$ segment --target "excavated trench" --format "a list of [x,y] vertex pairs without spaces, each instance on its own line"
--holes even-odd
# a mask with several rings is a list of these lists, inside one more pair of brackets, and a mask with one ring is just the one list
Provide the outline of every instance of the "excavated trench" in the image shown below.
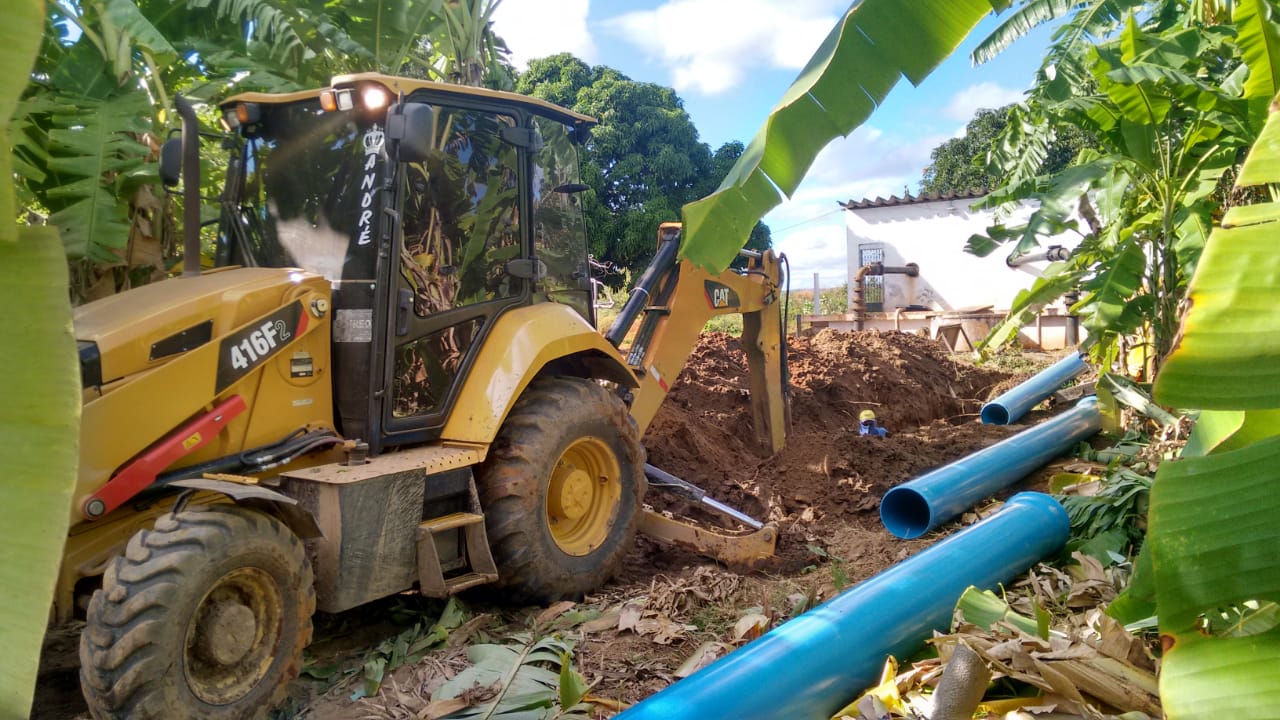
[[[1008,436],[1012,429],[979,424],[977,415],[982,403],[1013,380],[1012,374],[955,360],[938,344],[912,334],[823,330],[815,335],[790,339],[792,425],[784,450],[773,457],[754,439],[744,359],[736,338],[721,334],[705,335],[645,437],[649,462],[705,489],[709,495],[758,518],[780,524],[781,536],[774,572],[794,572],[813,559],[806,547],[848,524],[874,529],[881,496],[891,487]],[[654,507],[718,526],[727,521],[685,501],[651,491],[649,498]],[[857,417],[868,408],[889,431],[887,438],[859,436]],[[669,550],[644,543],[634,569],[663,564]]]

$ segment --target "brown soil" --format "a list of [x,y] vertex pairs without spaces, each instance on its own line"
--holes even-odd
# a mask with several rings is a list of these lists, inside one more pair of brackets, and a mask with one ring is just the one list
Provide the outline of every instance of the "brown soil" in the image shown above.
[[[800,534],[808,536],[845,523],[874,524],[881,495],[889,488],[1006,436],[1009,430],[976,423],[976,414],[992,388],[1010,377],[1007,373],[979,368],[952,358],[934,342],[905,333],[823,331],[813,336],[791,339],[792,422],[785,449],[774,457],[764,457],[764,443],[754,439],[743,358],[736,339],[722,334],[705,335],[644,438],[650,463],[706,489],[709,495],[760,519],[779,523],[784,532],[781,553],[784,560],[793,555],[786,539]],[[723,524],[725,520],[651,492],[650,497],[658,508]],[[887,439],[858,435],[857,415],[866,408],[874,411],[880,424],[890,430]],[[784,561],[776,570],[796,569]]]
[[[609,627],[571,626],[563,629],[577,641],[576,663],[598,697],[631,703],[673,682],[676,669],[706,641],[734,644],[733,626],[746,612],[760,612],[775,624],[929,545],[937,536],[907,543],[892,537],[879,525],[878,504],[885,490],[1005,437],[1019,429],[981,425],[976,419],[980,405],[1016,376],[958,361],[933,341],[907,334],[827,331],[790,340],[792,423],[785,450],[770,458],[752,428],[744,358],[735,337],[707,334],[693,354],[645,438],[649,462],[706,490],[714,498],[779,527],[778,556],[764,571],[741,577],[694,553],[640,538],[616,581],[577,606],[586,614],[615,614],[624,602],[642,600],[654,619],[676,624],[672,638]],[[349,697],[360,673],[349,673],[340,685],[299,680],[294,709],[309,717],[402,717],[415,713],[412,687],[428,691],[463,664],[458,647],[430,655],[421,665],[396,671],[380,696],[352,703]],[[340,661],[351,671],[381,638],[325,644],[325,628],[373,627],[386,620],[383,602],[319,621],[313,665]],[[709,527],[738,530],[742,526],[682,500],[650,490],[647,503]],[[486,636],[499,639],[512,630],[531,627],[536,611],[514,611],[476,602],[472,612],[495,614]],[[890,433],[887,438],[860,437],[857,430],[857,413],[870,408]],[[429,625],[439,605],[427,604],[422,619]],[[64,712],[37,709],[38,717],[72,717]]]
[[[764,576],[746,584],[729,603],[692,609],[685,618],[726,613],[729,627],[746,607],[776,607],[779,599],[797,593],[820,600],[928,546],[936,537],[907,543],[893,537],[879,525],[879,499],[888,489],[995,442],[1020,429],[979,424],[979,406],[1016,376],[957,360],[932,341],[903,333],[823,331],[810,337],[791,338],[792,424],[784,450],[769,458],[752,427],[744,357],[735,338],[718,334],[705,335],[644,438],[649,462],[706,490],[710,496],[780,528],[777,557]],[[588,638],[580,653],[584,670],[597,668],[600,694],[632,702],[670,683],[672,671],[717,627],[666,647],[628,632]],[[611,594],[633,597],[687,579],[711,562],[690,552],[641,538]],[[683,500],[651,491],[648,499],[655,508],[714,527],[741,528],[736,523]],[[891,433],[885,438],[859,436],[856,416],[868,408]]]
[[[930,545],[937,537],[907,543],[891,536],[879,525],[879,501],[887,489],[1008,436],[1017,430],[978,423],[978,408],[1015,376],[956,360],[936,343],[903,333],[821,331],[813,336],[790,339],[792,422],[785,450],[769,458],[753,432],[744,357],[735,338],[721,334],[705,335],[644,438],[651,463],[706,490],[709,496],[780,527],[776,560],[725,603],[700,603],[678,618],[700,626],[685,641],[664,645],[632,633],[608,633],[586,638],[579,651],[581,665],[603,696],[633,702],[669,684],[673,672],[704,640],[722,637],[747,607],[762,607],[778,615],[781,599],[798,594],[818,602]],[[639,596],[686,581],[711,563],[696,554],[640,538],[611,594],[614,599]],[[683,500],[649,491],[653,507],[711,527],[742,529],[739,525]],[[860,437],[857,414],[870,409],[891,433],[887,438]]]

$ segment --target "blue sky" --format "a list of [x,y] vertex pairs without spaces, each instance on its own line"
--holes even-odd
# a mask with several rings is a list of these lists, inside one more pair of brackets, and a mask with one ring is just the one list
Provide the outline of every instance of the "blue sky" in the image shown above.
[[[519,67],[534,58],[568,50],[588,63],[612,66],[634,79],[668,85],[678,90],[704,141],[714,148],[729,140],[749,141],[795,76],[849,5],[845,0],[503,0],[495,15],[495,32],[506,40]],[[824,286],[839,285],[845,278],[844,217],[835,202],[916,191],[931,148],[960,133],[977,108],[999,106],[1017,99],[1030,83],[1049,34],[1044,28],[1023,39],[991,63],[973,68],[968,58],[970,48],[998,24],[988,17],[952,57],[916,89],[904,79],[864,125],[823,151],[794,197],[767,216],[776,247],[788,254],[797,284],[807,287],[817,271]]]

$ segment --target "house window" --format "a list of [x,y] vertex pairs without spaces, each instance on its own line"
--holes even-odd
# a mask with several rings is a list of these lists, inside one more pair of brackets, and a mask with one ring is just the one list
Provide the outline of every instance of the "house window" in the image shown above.
[[[884,312],[884,287],[882,275],[868,275],[863,278],[863,289],[866,312]],[[859,245],[859,267],[872,263],[884,261],[884,246],[876,243],[875,245]]]

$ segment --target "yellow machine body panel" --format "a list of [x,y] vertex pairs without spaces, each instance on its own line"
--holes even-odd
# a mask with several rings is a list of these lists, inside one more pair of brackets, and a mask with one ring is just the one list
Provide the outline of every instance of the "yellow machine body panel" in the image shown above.
[[571,307],[554,303],[541,303],[508,311],[498,318],[461,389],[453,411],[442,432],[442,439],[459,442],[489,443],[495,438],[503,421],[521,393],[543,368],[553,361],[572,358],[589,370],[592,376],[633,388],[637,386],[636,379],[616,350]]
[[[73,523],[83,520],[83,502],[127,463],[158,440],[222,400],[238,394],[248,408],[201,448],[172,465],[181,467],[275,441],[302,427],[332,427],[333,419],[329,366],[329,282],[318,275],[285,269],[235,269],[146,286],[77,309],[74,320],[78,342],[96,344],[101,366],[101,384],[86,386],[81,427],[81,459],[72,516]],[[249,360],[248,348],[232,348],[233,335],[266,323],[287,308],[296,308],[299,332],[258,341],[274,343],[269,356],[256,363]],[[248,368],[231,368],[229,353],[237,349]]]

